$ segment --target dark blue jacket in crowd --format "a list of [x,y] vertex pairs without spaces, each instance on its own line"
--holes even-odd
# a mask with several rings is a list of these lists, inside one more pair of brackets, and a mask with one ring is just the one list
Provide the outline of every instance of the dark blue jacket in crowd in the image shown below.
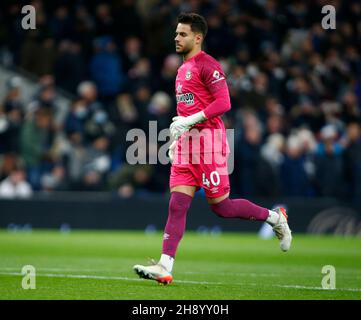
[[106,46],[109,39],[105,39],[99,46],[102,50],[98,52],[92,57],[90,64],[90,70],[92,79],[94,80],[97,86],[100,96],[114,96],[120,92],[123,81],[123,76],[121,66],[121,61],[119,57],[115,51],[107,51]]
[[284,160],[280,168],[281,179],[282,189],[282,193],[287,196],[309,196],[311,191],[309,179],[305,170],[305,157],[291,158],[288,156],[286,154]]

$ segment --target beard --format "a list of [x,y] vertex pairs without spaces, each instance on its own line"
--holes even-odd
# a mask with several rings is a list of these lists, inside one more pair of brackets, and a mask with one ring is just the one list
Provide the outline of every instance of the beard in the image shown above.
[[183,55],[184,55],[188,54],[191,50],[192,49],[188,47],[190,46],[181,46],[183,47],[179,47],[178,50],[176,46],[176,53]]

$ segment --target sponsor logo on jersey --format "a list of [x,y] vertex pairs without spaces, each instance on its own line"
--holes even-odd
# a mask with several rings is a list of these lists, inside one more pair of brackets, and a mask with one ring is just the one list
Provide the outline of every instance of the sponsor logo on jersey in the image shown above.
[[184,94],[180,94],[176,95],[177,104],[178,103],[185,103],[187,105],[193,105],[194,103],[194,97],[193,93],[186,93]]
[[179,83],[178,82],[177,89],[176,90],[178,94],[181,94],[182,92],[182,85]]
[[212,81],[212,84],[224,79],[226,79],[222,76],[221,76],[220,72],[217,70],[215,70],[213,74],[213,78],[214,78],[216,79]]

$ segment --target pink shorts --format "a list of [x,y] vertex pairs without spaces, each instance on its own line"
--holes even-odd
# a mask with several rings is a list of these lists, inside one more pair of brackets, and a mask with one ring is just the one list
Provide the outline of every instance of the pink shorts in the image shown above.
[[[198,164],[189,164],[191,163],[183,164],[172,164],[169,184],[171,189],[176,186],[182,185],[191,186],[196,186],[198,191],[201,187],[205,189],[206,198],[215,198],[220,197],[229,192],[230,190],[229,178],[227,164],[227,156],[223,155],[220,153],[214,153],[211,155],[202,155]],[[207,157],[207,161],[205,161],[204,157]],[[210,157],[212,157],[210,161]]]

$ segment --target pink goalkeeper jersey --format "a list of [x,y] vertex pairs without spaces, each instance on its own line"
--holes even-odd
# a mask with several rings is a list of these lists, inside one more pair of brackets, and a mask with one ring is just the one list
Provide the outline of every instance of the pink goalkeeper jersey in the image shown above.
[[[187,150],[178,143],[178,152],[183,153],[192,153],[199,152],[203,153],[216,152],[229,153],[229,149],[226,137],[226,133],[223,121],[220,117],[224,112],[229,110],[230,106],[230,98],[225,75],[219,62],[203,51],[186,61],[179,67],[175,83],[175,87],[177,103],[177,113],[181,116],[188,116],[194,114],[203,110],[208,119],[194,126],[192,129],[198,129],[203,137],[198,148],[194,143],[192,148]],[[188,132],[181,136],[181,141],[190,135]],[[217,100],[218,99],[217,103],[211,104]]]

